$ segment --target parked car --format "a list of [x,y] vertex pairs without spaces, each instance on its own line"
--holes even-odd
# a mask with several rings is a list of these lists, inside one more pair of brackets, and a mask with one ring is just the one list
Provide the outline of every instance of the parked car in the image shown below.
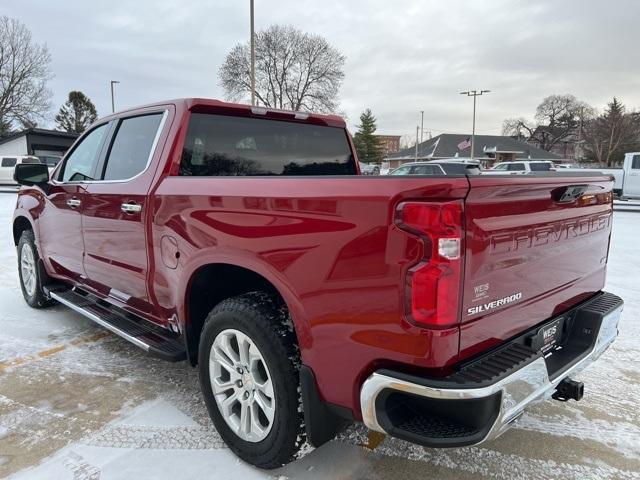
[[15,175],[21,184],[13,220],[21,289],[27,303],[36,309],[60,302],[157,357],[171,361],[187,360],[198,369],[204,399],[218,433],[237,455],[256,466],[274,468],[292,460],[305,441],[318,447],[351,422],[360,420],[371,429],[428,447],[460,447],[492,440],[508,429],[528,405],[552,395],[558,400],[581,399],[584,386],[569,378],[595,360],[615,340],[623,300],[603,291],[612,221],[612,178],[595,173],[516,176],[500,180],[484,175],[367,177],[358,174],[345,122],[340,117],[279,111],[201,99],[184,99],[132,109],[100,119],[77,140],[50,178],[45,164],[17,164]]
[[582,172],[595,172],[610,175],[614,178],[614,184],[613,191],[615,196],[622,199],[640,199],[640,152],[631,152],[625,154],[625,156],[622,168],[588,168],[572,169]]
[[379,175],[380,173],[380,165],[373,163],[371,163],[359,162],[360,170],[361,174],[366,175]]
[[460,162],[441,160],[435,160],[433,161],[408,163],[401,166],[390,172],[389,175],[455,175],[480,174],[480,167],[479,163]]
[[0,184],[7,185],[17,185],[13,178],[16,165],[24,163],[40,163],[40,161],[37,157],[31,156],[26,156],[13,155],[9,156],[0,156]]
[[575,164],[563,163],[554,162],[554,166],[556,170],[561,169],[579,169],[583,168],[578,164]]
[[509,162],[501,162],[485,172],[491,174],[525,174],[533,172],[554,171],[556,170],[554,163],[550,161],[513,161]]

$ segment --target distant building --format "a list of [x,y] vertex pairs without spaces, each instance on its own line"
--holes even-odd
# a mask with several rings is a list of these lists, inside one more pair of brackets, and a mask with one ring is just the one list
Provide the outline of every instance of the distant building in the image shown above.
[[374,137],[378,139],[381,145],[383,146],[384,156],[397,152],[400,148],[400,141],[401,135],[374,135]]
[[49,157],[53,159],[62,157],[66,151],[70,148],[79,135],[78,134],[38,128],[30,128],[19,132],[12,133],[0,138],[0,155],[14,155],[18,156],[29,155],[33,155],[41,157]]
[[[475,135],[474,159],[479,160],[487,168],[499,162],[518,160],[543,160],[562,161],[561,156],[543,150],[523,141],[517,140],[509,136]],[[453,158],[471,158],[471,134],[441,134],[419,144],[418,148],[417,161],[423,161]],[[387,155],[384,160],[389,162],[391,170],[404,163],[416,160],[415,146]]]

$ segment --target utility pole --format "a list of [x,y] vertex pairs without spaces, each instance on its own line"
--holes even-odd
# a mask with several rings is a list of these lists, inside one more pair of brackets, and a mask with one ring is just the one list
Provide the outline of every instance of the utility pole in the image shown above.
[[574,148],[574,160],[580,161],[582,157],[582,148],[581,144],[582,140],[583,120],[584,114],[584,107],[580,107],[580,116],[579,121],[578,138],[576,144]]
[[254,0],[250,0],[250,63],[251,73],[250,71],[251,79],[251,106],[255,105],[255,44],[254,21]]
[[414,161],[417,162],[418,160],[418,144],[420,127],[418,125],[416,128],[416,139],[415,152],[415,156]]
[[490,92],[490,90],[480,90],[479,92],[476,90],[471,90],[469,91],[462,92],[459,94],[468,96],[473,97],[473,120],[472,129],[471,144],[471,148],[470,159],[473,160],[474,158],[475,130],[476,116],[476,101],[477,97]]
[[424,142],[423,141],[424,125],[424,111],[421,111],[421,116],[420,135],[420,143]]
[[112,113],[115,113],[114,90],[114,84],[118,84],[121,82],[112,80],[110,82],[111,97]]

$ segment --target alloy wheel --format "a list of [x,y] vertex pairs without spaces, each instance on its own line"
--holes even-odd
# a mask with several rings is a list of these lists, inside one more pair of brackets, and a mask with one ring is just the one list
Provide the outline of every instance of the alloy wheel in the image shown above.
[[234,329],[226,329],[217,334],[212,345],[209,357],[209,373],[212,390],[221,415],[232,431],[245,441],[258,442],[266,438],[274,423],[276,405],[272,379],[267,365],[262,354],[253,340],[241,331]]
[[33,296],[35,294],[37,277],[36,272],[35,258],[32,247],[27,243],[22,246],[20,258],[20,265],[22,276],[22,280],[25,290],[29,296]]

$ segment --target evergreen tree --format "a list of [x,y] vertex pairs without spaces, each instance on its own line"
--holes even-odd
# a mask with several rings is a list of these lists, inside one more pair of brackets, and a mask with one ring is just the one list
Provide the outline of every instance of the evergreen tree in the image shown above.
[[625,113],[625,108],[623,104],[619,101],[617,97],[614,96],[612,101],[608,103],[605,112],[605,117],[614,122],[619,120]]
[[380,163],[383,158],[383,147],[379,141],[375,136],[376,126],[376,119],[370,109],[366,109],[360,116],[360,125],[357,126],[357,131],[354,136],[354,142],[358,155],[360,161],[366,163]]
[[628,113],[622,103],[615,97],[608,104],[603,114],[595,118],[585,126],[585,147],[588,157],[608,166],[612,166],[622,161],[624,157],[624,153],[632,150],[640,137],[640,125],[633,113]]
[[79,91],[71,91],[66,102],[61,108],[55,119],[57,125],[60,129],[68,132],[80,134],[91,124],[97,119],[97,113],[94,105],[89,98]]

